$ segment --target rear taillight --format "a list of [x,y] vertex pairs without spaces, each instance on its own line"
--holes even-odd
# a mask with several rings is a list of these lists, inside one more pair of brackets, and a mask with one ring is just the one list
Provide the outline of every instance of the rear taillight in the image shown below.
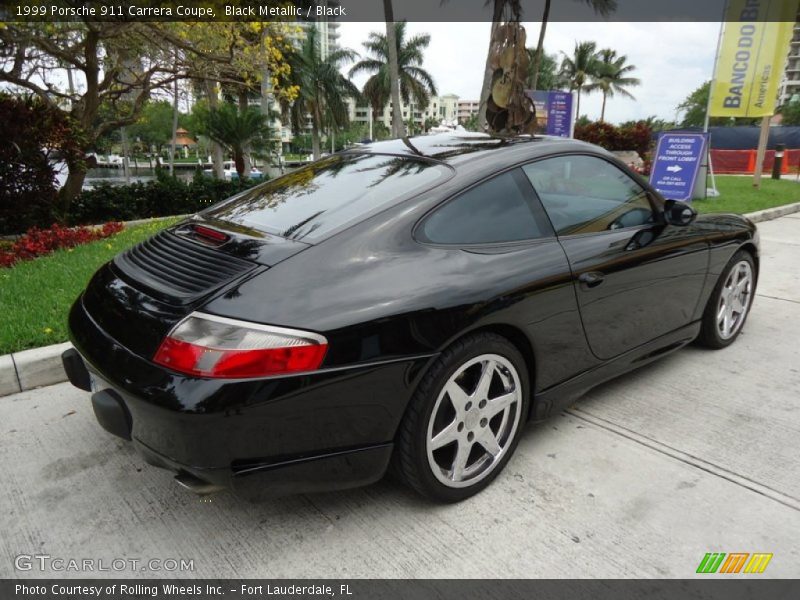
[[211,378],[251,378],[317,370],[321,364],[327,350],[327,341],[323,336],[313,333],[264,325],[194,312],[178,324],[165,338],[154,357],[153,361],[179,373]]

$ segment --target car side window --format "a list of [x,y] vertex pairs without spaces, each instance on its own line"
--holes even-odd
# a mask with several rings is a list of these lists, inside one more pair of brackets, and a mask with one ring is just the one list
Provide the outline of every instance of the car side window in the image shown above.
[[654,214],[645,188],[612,163],[597,157],[582,155],[567,155],[542,160],[526,165],[522,168],[536,191],[558,235],[569,235],[599,232],[643,225],[654,222]]
[[419,231],[423,240],[434,243],[463,245],[522,241],[544,237],[552,234],[541,215],[538,222],[531,200],[530,190],[525,190],[522,186],[528,187],[521,173],[517,169],[497,176],[472,188],[447,202],[426,218]]

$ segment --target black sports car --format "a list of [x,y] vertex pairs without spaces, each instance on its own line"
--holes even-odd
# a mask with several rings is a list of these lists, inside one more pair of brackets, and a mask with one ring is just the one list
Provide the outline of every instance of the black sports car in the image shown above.
[[739,335],[753,299],[758,271],[758,237],[754,224],[737,215],[697,215],[689,205],[666,200],[606,151],[577,141],[545,138],[498,139],[482,134],[453,133],[377,143],[333,155],[219,203],[123,253],[99,269],[68,317],[75,350],[66,351],[63,362],[73,384],[92,393],[93,408],[102,427],[132,443],[149,462],[176,472],[178,482],[202,494],[227,486],[248,497],[358,486],[379,480],[391,466],[418,492],[443,501],[459,501],[486,487],[510,459],[526,422],[546,418],[595,385],[669,353],[696,339],[713,348],[726,347]]

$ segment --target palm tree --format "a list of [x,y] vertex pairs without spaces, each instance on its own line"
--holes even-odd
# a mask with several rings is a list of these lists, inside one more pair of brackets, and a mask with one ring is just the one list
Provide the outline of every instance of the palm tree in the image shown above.
[[[551,4],[552,0],[545,0],[545,5],[542,18],[538,42],[533,61],[533,74],[531,80],[533,90],[537,89],[540,68],[542,60],[544,47],[544,42],[547,26],[549,19]],[[596,14],[603,17],[607,16],[616,10],[617,4],[616,0],[576,0],[584,3],[590,6]]]
[[[430,35],[426,34],[418,35],[406,40],[406,22],[396,22],[393,27],[397,46],[399,95],[407,106],[412,101],[424,110],[428,105],[430,97],[437,95],[436,86],[430,74],[422,68],[424,53],[430,42]],[[349,71],[350,76],[363,72],[371,74],[362,90],[362,95],[370,102],[374,115],[381,114],[391,98],[391,83],[392,79],[389,52],[390,45],[387,36],[373,31],[363,46],[371,56],[356,63]],[[399,103],[393,102],[393,114],[395,109],[400,110]]]
[[616,51],[609,49],[603,49],[598,54],[598,73],[590,87],[601,91],[603,95],[603,100],[600,120],[604,122],[605,111],[607,98],[618,94],[631,99],[635,99],[633,95],[625,87],[632,87],[640,85],[641,81],[637,78],[629,75],[637,68],[633,65],[626,64],[627,56],[618,56]]
[[537,54],[537,49],[530,47],[526,48],[529,59],[529,64],[526,82],[527,89],[535,90],[538,89],[537,84],[544,90],[556,90],[561,88],[564,84],[559,70],[558,59],[557,55],[552,55],[544,52],[541,58],[538,72],[533,70]]
[[591,84],[599,73],[598,69],[599,61],[596,52],[596,42],[590,41],[588,42],[576,42],[573,57],[564,55],[560,70],[561,75],[569,85],[570,90],[577,90],[577,99],[576,114],[580,116],[581,91],[585,89],[589,92],[593,90]]
[[232,153],[236,169],[240,179],[245,176],[245,155],[248,150],[255,142],[269,139],[269,132],[268,117],[264,115],[257,109],[249,107],[239,112],[232,103],[224,103],[217,109],[209,111],[205,128],[208,136],[213,140],[226,148]]
[[288,60],[291,70],[288,83],[299,87],[299,95],[290,106],[283,105],[284,111],[289,113],[292,127],[295,134],[300,134],[305,128],[309,114],[311,121],[312,145],[313,158],[317,159],[321,157],[320,135],[325,122],[337,127],[346,126],[348,120],[347,97],[358,98],[359,92],[355,85],[340,72],[341,67],[357,58],[358,54],[349,49],[336,49],[323,58],[316,27],[309,27],[305,38],[299,50],[289,55]]
[[396,25],[394,21],[392,0],[383,0],[385,20],[387,47],[388,70],[390,76],[389,89],[392,102],[392,133],[394,137],[401,137],[403,128],[400,101],[400,77],[398,44],[396,37]]

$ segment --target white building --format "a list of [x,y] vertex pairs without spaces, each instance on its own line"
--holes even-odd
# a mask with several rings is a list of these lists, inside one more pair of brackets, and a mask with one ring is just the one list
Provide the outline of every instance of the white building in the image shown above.
[[795,25],[789,53],[779,96],[779,105],[785,104],[796,95],[800,98],[800,21]]
[[[434,96],[430,98],[427,107],[423,109],[417,104],[413,102],[407,104],[401,101],[401,110],[403,122],[408,123],[410,119],[421,129],[430,118],[438,125],[443,123],[455,125],[457,121],[458,111],[458,96],[453,94],[447,94],[442,96]],[[349,117],[352,122],[369,123],[371,110],[368,105],[358,105],[351,98],[348,102],[349,108]],[[387,128],[391,128],[392,112],[392,102],[390,101],[381,113],[375,117],[374,121],[383,123]]]
[[458,111],[457,116],[458,122],[463,124],[473,116],[478,114],[480,105],[479,100],[458,100]]

